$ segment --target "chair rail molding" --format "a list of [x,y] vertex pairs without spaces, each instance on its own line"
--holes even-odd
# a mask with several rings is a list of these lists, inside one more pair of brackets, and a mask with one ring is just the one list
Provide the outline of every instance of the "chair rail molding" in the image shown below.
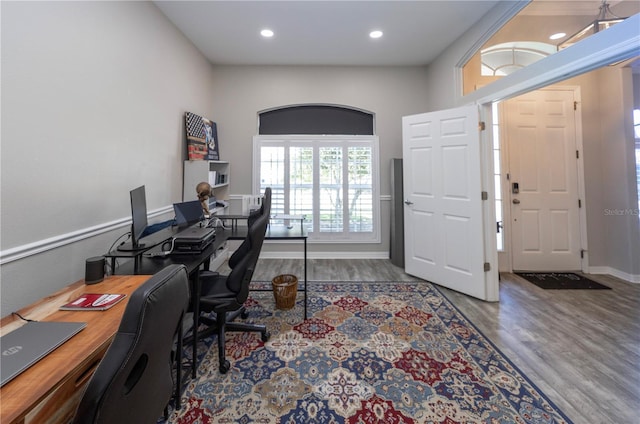
[[[0,251],[0,265],[23,259],[41,253],[106,233],[126,226],[131,224],[131,218],[127,217],[104,223],[63,234],[14,247]],[[168,213],[173,211],[173,206],[166,206],[152,211],[148,214],[149,218],[154,218]]]

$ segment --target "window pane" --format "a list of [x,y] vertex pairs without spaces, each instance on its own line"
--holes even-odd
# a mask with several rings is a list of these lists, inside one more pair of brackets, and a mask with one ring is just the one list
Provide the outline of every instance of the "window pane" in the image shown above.
[[349,181],[349,231],[354,232],[369,232],[373,231],[373,201],[372,178],[372,149],[369,147],[351,147],[348,149],[349,161],[349,171],[348,175]]
[[272,187],[272,201],[271,212],[273,215],[285,213],[284,204],[285,206],[285,192],[284,188],[285,164],[284,159],[285,155],[285,151],[284,147],[263,146],[260,150],[260,191],[263,192],[266,187]]
[[501,193],[501,176],[499,175],[494,175],[494,181],[495,185],[494,190],[495,188],[495,192],[494,194],[496,199],[500,199],[502,198]]
[[342,163],[342,149],[338,147],[321,147],[319,150],[319,159],[320,163],[319,176],[320,201],[319,208],[319,214],[320,232],[343,232],[343,188],[342,183],[343,179],[342,174],[343,170]]
[[304,215],[308,218],[304,221],[308,228],[313,228],[313,147],[291,147],[289,151],[289,164],[290,162],[289,183],[290,187],[289,192],[290,197],[286,211],[287,214],[298,215]]

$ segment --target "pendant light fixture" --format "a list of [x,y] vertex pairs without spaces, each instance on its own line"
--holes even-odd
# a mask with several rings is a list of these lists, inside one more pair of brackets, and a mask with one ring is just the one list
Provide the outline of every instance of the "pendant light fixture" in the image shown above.
[[558,50],[564,49],[592,35],[623,21],[627,17],[618,17],[611,12],[609,5],[606,0],[602,0],[602,3],[599,8],[599,12],[596,18],[584,28],[573,35],[563,42],[558,45]]

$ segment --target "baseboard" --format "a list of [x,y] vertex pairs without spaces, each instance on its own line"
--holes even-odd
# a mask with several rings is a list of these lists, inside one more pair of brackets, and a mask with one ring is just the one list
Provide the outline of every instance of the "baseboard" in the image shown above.
[[[307,259],[389,259],[389,252],[351,252],[307,252]],[[280,251],[276,251],[270,252],[263,249],[260,255],[260,259],[303,259],[305,253],[298,251],[292,251],[288,252]]]
[[640,275],[635,275],[624,272],[611,267],[603,266],[599,267],[589,267],[589,273],[594,274],[607,274],[631,283],[635,283],[640,284]]

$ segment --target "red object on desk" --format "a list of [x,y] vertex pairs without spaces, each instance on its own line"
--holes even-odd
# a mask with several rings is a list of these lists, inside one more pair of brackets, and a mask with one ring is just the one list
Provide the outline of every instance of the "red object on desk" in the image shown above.
[[73,301],[64,305],[59,308],[61,310],[87,311],[106,310],[112,307],[126,296],[125,294],[102,294],[88,293],[82,295]]

